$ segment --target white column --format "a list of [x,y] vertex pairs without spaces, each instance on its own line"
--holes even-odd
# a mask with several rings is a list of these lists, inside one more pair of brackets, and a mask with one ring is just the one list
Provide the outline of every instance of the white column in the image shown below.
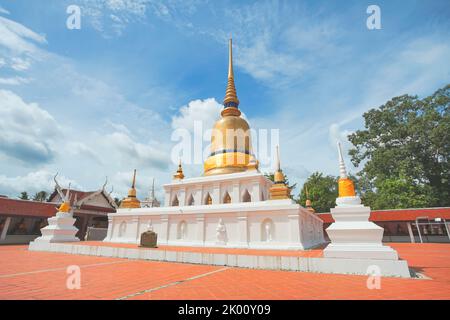
[[196,188],[196,189],[192,191],[194,199],[195,204],[196,206],[199,205],[203,204],[202,201],[203,196],[202,191],[201,189]]
[[248,218],[246,214],[239,213],[237,217],[238,223],[238,242],[239,246],[246,247],[248,247],[249,242],[248,235]]
[[140,223],[141,225],[139,217],[134,217],[133,219],[134,221],[136,233],[136,239],[137,243],[140,243]]
[[181,189],[180,190],[178,199],[179,201],[179,206],[185,206],[186,204],[186,190],[187,189],[183,188]]
[[161,215],[161,234],[157,236],[160,238],[162,243],[167,243],[169,239],[169,223],[168,225],[169,216],[167,215]]
[[220,196],[220,185],[218,184],[214,184],[212,194],[209,195],[212,197],[212,204],[218,204],[222,203],[222,200]]
[[260,187],[259,183],[254,183],[253,185],[252,183],[251,192],[249,189],[249,192],[251,196],[251,202],[261,201],[261,196]]
[[294,214],[290,214],[288,215],[289,227],[289,238],[291,243],[296,244],[301,242],[301,234],[304,230],[305,225],[302,225],[302,229],[300,232],[300,223],[299,225],[300,214],[296,213]]
[[170,190],[165,190],[165,193],[164,204],[166,207],[171,206],[171,190],[169,189]]
[[412,229],[411,224],[410,222],[407,222],[407,226],[409,235],[410,237],[411,243],[415,243],[415,240]]
[[203,245],[205,240],[205,218],[203,214],[201,215],[197,215],[196,218],[197,234],[196,239],[199,243]]
[[113,218],[108,216],[108,224],[107,235],[105,239],[104,240],[104,241],[108,241],[111,240],[113,232]]
[[240,187],[239,183],[233,183],[232,186],[232,191],[230,195],[231,197],[231,203],[237,203],[241,202],[240,195]]
[[11,221],[11,217],[7,217],[5,223],[0,239],[1,240],[5,240],[9,226]]

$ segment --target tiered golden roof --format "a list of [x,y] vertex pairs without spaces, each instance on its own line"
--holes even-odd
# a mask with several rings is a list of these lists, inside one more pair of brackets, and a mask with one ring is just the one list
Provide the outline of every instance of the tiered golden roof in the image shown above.
[[129,190],[127,198],[123,199],[121,203],[120,208],[140,208],[140,201],[137,199],[136,194],[135,184],[136,178],[136,169],[134,169],[132,184],[131,188]]
[[173,179],[181,180],[185,177],[184,176],[181,163],[181,159],[180,159],[177,171],[176,172],[173,176]]
[[276,152],[276,160],[277,168],[274,174],[274,183],[271,187],[269,191],[271,200],[284,199],[289,199],[290,197],[290,190],[288,186],[286,185],[285,181],[285,177],[283,173],[282,172],[280,163],[279,150],[278,146],[277,145]]
[[221,113],[222,118],[215,123],[211,139],[210,155],[204,164],[204,175],[212,175],[241,172],[249,170],[258,170],[258,163],[252,153],[250,131],[249,125],[245,119],[241,118],[241,112],[238,108],[239,104],[239,100],[237,96],[234,80],[232,53],[232,41],[230,38],[229,43],[229,56],[228,79],[225,97],[223,102],[224,108]]

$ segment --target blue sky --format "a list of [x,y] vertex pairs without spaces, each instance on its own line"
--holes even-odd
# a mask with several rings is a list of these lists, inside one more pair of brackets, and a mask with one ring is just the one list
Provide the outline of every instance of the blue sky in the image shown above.
[[[160,198],[163,184],[169,182],[176,165],[171,162],[172,132],[179,127],[191,128],[193,120],[202,120],[207,129],[217,120],[226,85],[228,36],[233,35],[236,85],[241,109],[254,129],[279,129],[282,165],[291,180],[301,183],[314,171],[337,175],[336,139],[343,140],[346,151],[350,147],[345,135],[363,127],[362,113],[382,104],[392,97],[408,93],[425,96],[450,82],[450,3],[446,1],[220,1],[92,0],[50,1],[0,0],[0,194],[15,196],[22,190],[35,191],[52,188],[51,176],[60,171],[62,184],[70,182],[78,188],[90,190],[100,187],[107,175],[117,197],[125,196],[132,170],[138,168],[138,191],[141,198],[145,196],[155,176]],[[66,7],[72,4],[81,7],[81,30],[66,29]],[[367,6],[377,4],[381,10],[381,30],[367,30]],[[199,176],[202,172],[202,165],[185,165],[186,176]],[[352,172],[358,171],[347,162]]]

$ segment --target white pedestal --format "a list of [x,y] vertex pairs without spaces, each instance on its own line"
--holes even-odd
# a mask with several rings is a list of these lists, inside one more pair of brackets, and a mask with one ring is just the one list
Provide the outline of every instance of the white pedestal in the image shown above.
[[369,221],[370,213],[370,208],[361,205],[359,197],[345,197],[337,199],[337,207],[331,209],[332,216],[335,221],[326,231],[332,243],[324,249],[324,257],[365,259],[390,260],[398,260],[398,253],[390,247],[382,245],[382,241],[384,229],[374,223]]
[[399,261],[397,251],[388,246],[382,244],[384,229],[374,223],[369,221],[370,215],[370,208],[362,205],[359,197],[343,197],[335,199],[337,206],[331,209],[331,214],[335,222],[330,225],[326,230],[331,242],[323,251],[323,255],[325,259],[320,262],[326,263],[326,269],[330,272],[363,274],[369,270],[376,270],[380,276],[388,276],[409,277],[409,270],[407,261]]
[[42,236],[35,239],[34,242],[45,243],[75,242],[80,241],[75,235],[78,231],[74,224],[76,220],[70,213],[57,212],[56,216],[52,217],[48,219],[48,226],[41,229]]

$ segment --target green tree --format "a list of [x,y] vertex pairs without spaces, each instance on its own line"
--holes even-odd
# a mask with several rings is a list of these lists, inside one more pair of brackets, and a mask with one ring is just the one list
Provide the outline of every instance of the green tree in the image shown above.
[[49,196],[48,192],[44,191],[40,191],[38,192],[33,196],[33,200],[36,201],[44,202],[47,201],[48,196]]
[[119,207],[120,207],[122,200],[118,199],[120,198],[115,197],[114,200],[118,208]]
[[29,197],[27,192],[25,191],[21,192],[21,193],[19,197],[19,199],[25,200],[29,200]]
[[338,190],[337,177],[330,175],[324,176],[323,173],[318,172],[314,172],[306,181],[301,190],[297,202],[303,206],[305,206],[306,198],[306,190],[305,186],[307,186],[309,194],[309,197],[312,202],[312,207],[319,213],[329,212],[331,207],[335,207],[335,201],[338,195]]
[[354,166],[364,166],[358,174],[362,183],[361,193],[366,205],[371,205],[373,209],[417,207],[450,206],[450,167],[449,163],[450,149],[450,84],[429,96],[421,100],[417,96],[403,95],[392,99],[377,109],[371,109],[363,115],[365,120],[365,129],[357,131],[349,136],[349,140],[355,147],[349,151]]

